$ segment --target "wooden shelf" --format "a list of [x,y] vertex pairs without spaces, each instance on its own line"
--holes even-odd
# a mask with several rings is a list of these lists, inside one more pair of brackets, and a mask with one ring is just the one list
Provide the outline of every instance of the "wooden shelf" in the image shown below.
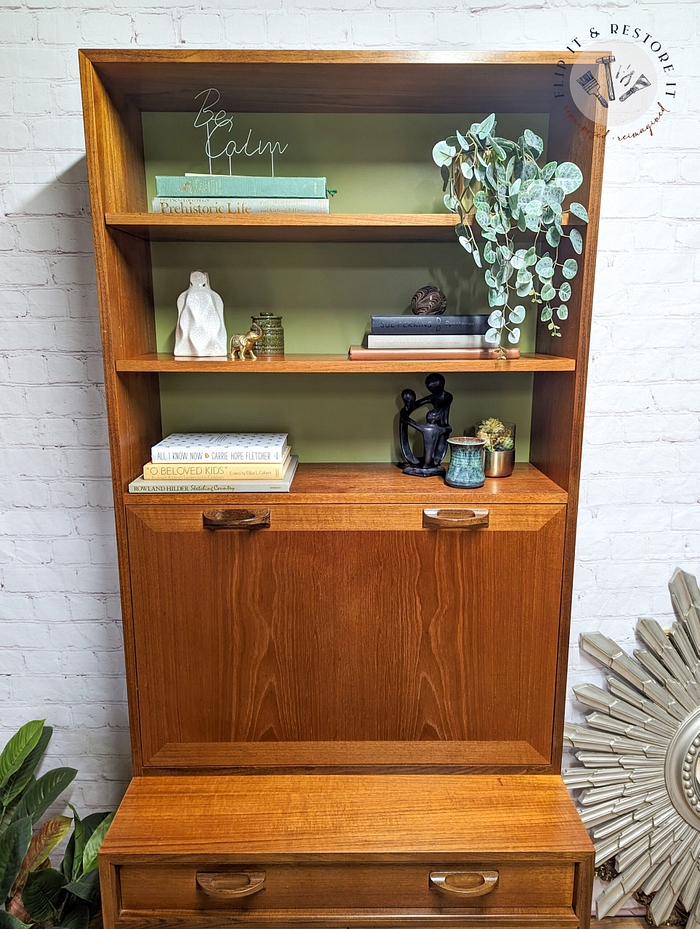
[[386,503],[434,505],[523,504],[562,504],[567,502],[567,493],[530,463],[517,463],[513,474],[510,478],[487,479],[483,487],[475,490],[463,490],[447,486],[441,477],[421,478],[405,475],[398,466],[390,463],[300,463],[289,493],[204,494],[138,494],[125,493],[124,502],[130,504],[175,504],[216,507],[231,504],[234,499],[247,505],[296,504],[349,504]]
[[[376,242],[455,242],[454,227],[459,218],[454,214],[352,214],[289,214],[269,213],[214,215],[167,215],[151,213],[106,213],[105,220],[106,226],[148,241],[221,241]],[[568,213],[563,213],[563,225],[585,225],[582,221]]]
[[115,361],[116,371],[121,372],[191,373],[266,374],[316,374],[341,373],[345,374],[378,373],[419,373],[437,370],[447,373],[559,371],[575,371],[576,361],[572,358],[541,354],[523,354],[520,358],[511,360],[447,360],[403,361],[350,361],[345,354],[288,354],[284,356],[258,356],[257,361],[239,361],[174,358],[172,354],[162,353],[153,353]]

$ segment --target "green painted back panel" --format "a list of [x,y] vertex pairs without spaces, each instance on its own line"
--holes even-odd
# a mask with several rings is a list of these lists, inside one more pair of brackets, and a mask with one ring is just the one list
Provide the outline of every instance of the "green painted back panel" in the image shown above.
[[[152,254],[158,350],[172,352],[177,315],[176,302],[194,268],[209,271],[212,286],[223,296],[228,335],[249,329],[251,315],[263,309],[282,313],[288,352],[346,352],[350,344],[362,342],[371,314],[407,312],[412,294],[425,283],[435,283],[447,293],[449,313],[477,313],[487,311],[484,278],[456,242],[447,244],[233,243],[152,243]],[[396,420],[400,390],[409,386],[422,395],[424,375],[221,375],[167,374],[160,377],[163,431],[228,430],[286,431],[302,461],[396,461]],[[444,212],[439,173],[430,156],[433,143],[476,117],[447,115],[243,114],[235,123],[246,131],[253,126],[253,139],[290,141],[289,153],[276,160],[277,173],[325,175],[338,193],[331,203],[331,212]],[[451,419],[455,436],[481,417],[494,415],[517,422],[517,459],[528,460],[533,375],[447,374],[447,388],[456,396]],[[149,198],[155,174],[206,170],[203,154],[203,130],[192,129],[193,114],[143,113]],[[500,118],[499,131],[510,134],[529,127],[546,137],[546,116]],[[233,168],[236,173],[266,173],[270,160],[257,157]],[[533,351],[535,322],[532,318],[521,339],[521,351]]]

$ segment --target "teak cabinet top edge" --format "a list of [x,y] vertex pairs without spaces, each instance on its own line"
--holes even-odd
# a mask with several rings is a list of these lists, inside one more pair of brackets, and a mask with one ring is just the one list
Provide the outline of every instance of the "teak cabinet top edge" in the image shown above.
[[[468,51],[464,52],[411,50],[292,50],[270,49],[131,49],[80,48],[79,53],[95,64],[106,63],[142,64],[153,63],[175,63],[185,65],[189,63],[302,63],[376,65],[406,64],[415,65],[427,64],[492,65],[556,65],[559,61],[572,62],[575,56],[569,50],[509,51]],[[602,52],[580,52],[577,60],[595,63]]]

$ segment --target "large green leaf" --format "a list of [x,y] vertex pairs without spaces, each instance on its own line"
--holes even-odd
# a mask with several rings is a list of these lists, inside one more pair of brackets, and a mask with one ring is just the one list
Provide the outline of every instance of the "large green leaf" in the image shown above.
[[45,720],[35,720],[27,723],[18,730],[9,741],[0,755],[0,788],[4,788],[10,777],[20,768],[27,757],[37,745],[41,737]]
[[577,202],[571,202],[569,205],[569,211],[574,215],[581,219],[588,224],[589,219],[587,210],[583,205]]
[[583,175],[579,168],[574,164],[569,162],[559,164],[555,171],[556,184],[563,189],[566,194],[571,194],[580,186],[583,181]]
[[88,929],[90,916],[88,906],[81,903],[72,908],[64,915],[59,927],[59,929]]
[[570,234],[570,240],[572,245],[574,249],[578,254],[582,254],[583,248],[583,242],[581,234],[577,229],[571,229]]
[[562,273],[564,277],[570,280],[576,276],[578,269],[578,262],[574,259],[567,259],[564,263],[562,267]]
[[476,132],[479,139],[485,139],[494,129],[496,122],[495,114],[492,113],[478,125]]
[[527,128],[524,133],[524,141],[528,148],[534,153],[535,157],[539,157],[543,150],[544,144],[542,138]]
[[15,813],[15,818],[19,818],[25,815],[31,815],[32,820],[35,824],[48,808],[72,782],[78,772],[75,768],[63,767],[51,770],[38,779],[25,793]]
[[48,745],[53,733],[52,727],[44,726],[36,745],[25,758],[18,770],[8,778],[0,798],[0,806],[7,807],[31,783],[34,772]]
[[29,873],[37,870],[47,859],[50,853],[66,835],[70,829],[72,822],[71,817],[59,816],[45,822],[32,838],[28,849],[21,866],[20,871],[10,891],[11,897],[23,889]]
[[98,812],[90,814],[81,820],[75,808],[70,804],[74,817],[74,831],[68,843],[62,864],[61,870],[69,880],[77,881],[83,873],[83,854],[86,842],[100,823],[108,816],[110,812]]
[[83,860],[82,865],[84,874],[88,872],[97,866],[97,856],[99,849],[113,819],[116,813],[111,813],[106,816],[94,830],[86,842],[83,854]]
[[14,822],[8,826],[0,837],[0,904],[5,901],[21,867],[22,862],[30,844],[32,833],[32,825],[31,818],[27,816]]
[[29,925],[21,921],[13,915],[3,910],[0,910],[0,929],[29,929]]
[[38,923],[56,916],[65,897],[64,888],[67,879],[60,872],[52,868],[47,868],[29,874],[22,895],[22,903],[30,917]]
[[445,166],[449,165],[456,154],[456,148],[449,145],[444,140],[437,143],[433,148],[432,155],[434,162],[439,166]]
[[97,867],[93,869],[76,881],[66,884],[64,889],[90,904],[95,904],[99,901],[100,895],[99,873]]

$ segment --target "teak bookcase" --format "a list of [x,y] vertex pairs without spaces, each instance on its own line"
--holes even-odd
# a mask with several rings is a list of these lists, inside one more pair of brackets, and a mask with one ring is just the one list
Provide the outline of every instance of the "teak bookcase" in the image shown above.
[[[100,854],[106,926],[446,925],[587,927],[592,875],[592,846],[559,779],[581,443],[604,141],[566,117],[566,87],[555,89],[557,61],[572,62],[569,52],[496,53],[90,50],[80,57],[112,461],[133,760],[135,778]],[[344,354],[292,354],[251,364],[179,360],[156,350],[151,242],[254,242],[451,243],[455,216],[426,213],[182,217],[148,213],[141,113],[191,111],[196,89],[219,88],[222,108],[241,113],[548,113],[547,157],[580,165],[586,184],[575,195],[590,212],[580,270],[560,340],[538,326],[535,351],[511,362],[350,362]],[[415,373],[436,370],[505,377],[532,371],[530,455],[507,480],[489,480],[477,491],[458,491],[435,479],[408,478],[390,464],[301,463],[290,494],[143,496],[126,493],[161,437],[160,376],[172,372],[277,375],[282,398],[286,375]],[[202,525],[203,508],[241,507],[270,511],[270,528],[259,531],[212,531]],[[474,506],[489,509],[489,526],[481,529],[424,529],[424,510],[468,512]]]

